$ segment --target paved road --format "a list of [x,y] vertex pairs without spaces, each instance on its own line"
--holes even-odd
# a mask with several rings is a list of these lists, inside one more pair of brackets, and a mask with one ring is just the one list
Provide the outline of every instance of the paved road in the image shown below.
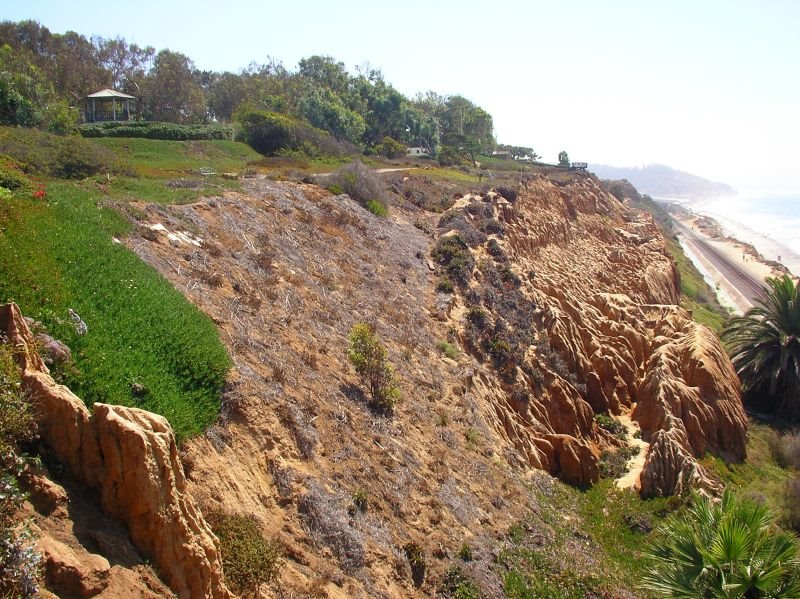
[[744,296],[751,304],[755,305],[755,300],[765,298],[763,282],[755,278],[745,271],[701,237],[673,218],[677,231],[693,242],[706,259],[722,274],[724,278]]

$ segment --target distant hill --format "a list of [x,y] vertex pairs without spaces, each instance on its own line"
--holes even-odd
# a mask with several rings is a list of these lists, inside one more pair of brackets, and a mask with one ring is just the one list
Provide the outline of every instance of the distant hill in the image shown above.
[[604,165],[590,164],[588,169],[602,179],[609,179],[613,180],[626,179],[636,187],[639,192],[655,196],[664,196],[688,198],[703,198],[736,195],[736,190],[726,184],[711,181],[695,175],[674,169],[666,165],[654,164],[641,167],[616,167]]

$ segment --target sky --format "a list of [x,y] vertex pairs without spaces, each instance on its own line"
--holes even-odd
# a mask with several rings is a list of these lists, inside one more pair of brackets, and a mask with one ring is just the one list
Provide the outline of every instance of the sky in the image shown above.
[[498,142],[533,147],[545,160],[556,161],[559,150],[566,150],[572,160],[623,166],[661,163],[746,190],[800,190],[800,3],[796,0],[569,0],[482,2],[467,0],[326,1],[294,0],[248,2],[240,0],[150,1],[97,3],[80,0],[2,0],[0,20],[35,19],[56,34],[72,30],[87,36],[122,37],[130,42],[183,52],[201,69],[237,72],[252,62],[265,63],[272,57],[293,70],[300,58],[316,54],[329,55],[345,63],[352,73],[358,64],[380,69],[386,80],[409,97],[428,90],[464,96],[493,114]]

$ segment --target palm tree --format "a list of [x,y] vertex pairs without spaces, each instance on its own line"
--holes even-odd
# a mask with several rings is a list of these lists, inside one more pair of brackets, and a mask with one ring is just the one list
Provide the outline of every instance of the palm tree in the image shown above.
[[792,420],[800,415],[800,283],[796,284],[788,274],[780,278],[767,278],[766,298],[756,301],[759,305],[748,310],[744,316],[731,319],[727,323],[721,337],[727,345],[735,368],[741,379],[745,400],[754,403],[767,403],[771,410]]
[[683,515],[670,518],[661,525],[645,553],[652,565],[641,586],[659,596],[690,599],[721,598],[800,598],[800,563],[796,537],[776,528],[773,516],[765,506],[750,500],[739,499],[727,490],[719,502],[697,496]]

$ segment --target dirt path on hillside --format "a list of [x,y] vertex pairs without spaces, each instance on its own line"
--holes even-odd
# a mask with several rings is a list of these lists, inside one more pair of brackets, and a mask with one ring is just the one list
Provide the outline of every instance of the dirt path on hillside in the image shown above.
[[619,422],[623,424],[628,431],[627,442],[632,446],[639,447],[640,451],[628,461],[629,472],[615,481],[616,486],[621,489],[637,489],[639,485],[639,478],[644,466],[646,456],[650,445],[641,439],[634,436],[640,429],[639,425],[631,419],[629,414],[620,414],[618,417]]

